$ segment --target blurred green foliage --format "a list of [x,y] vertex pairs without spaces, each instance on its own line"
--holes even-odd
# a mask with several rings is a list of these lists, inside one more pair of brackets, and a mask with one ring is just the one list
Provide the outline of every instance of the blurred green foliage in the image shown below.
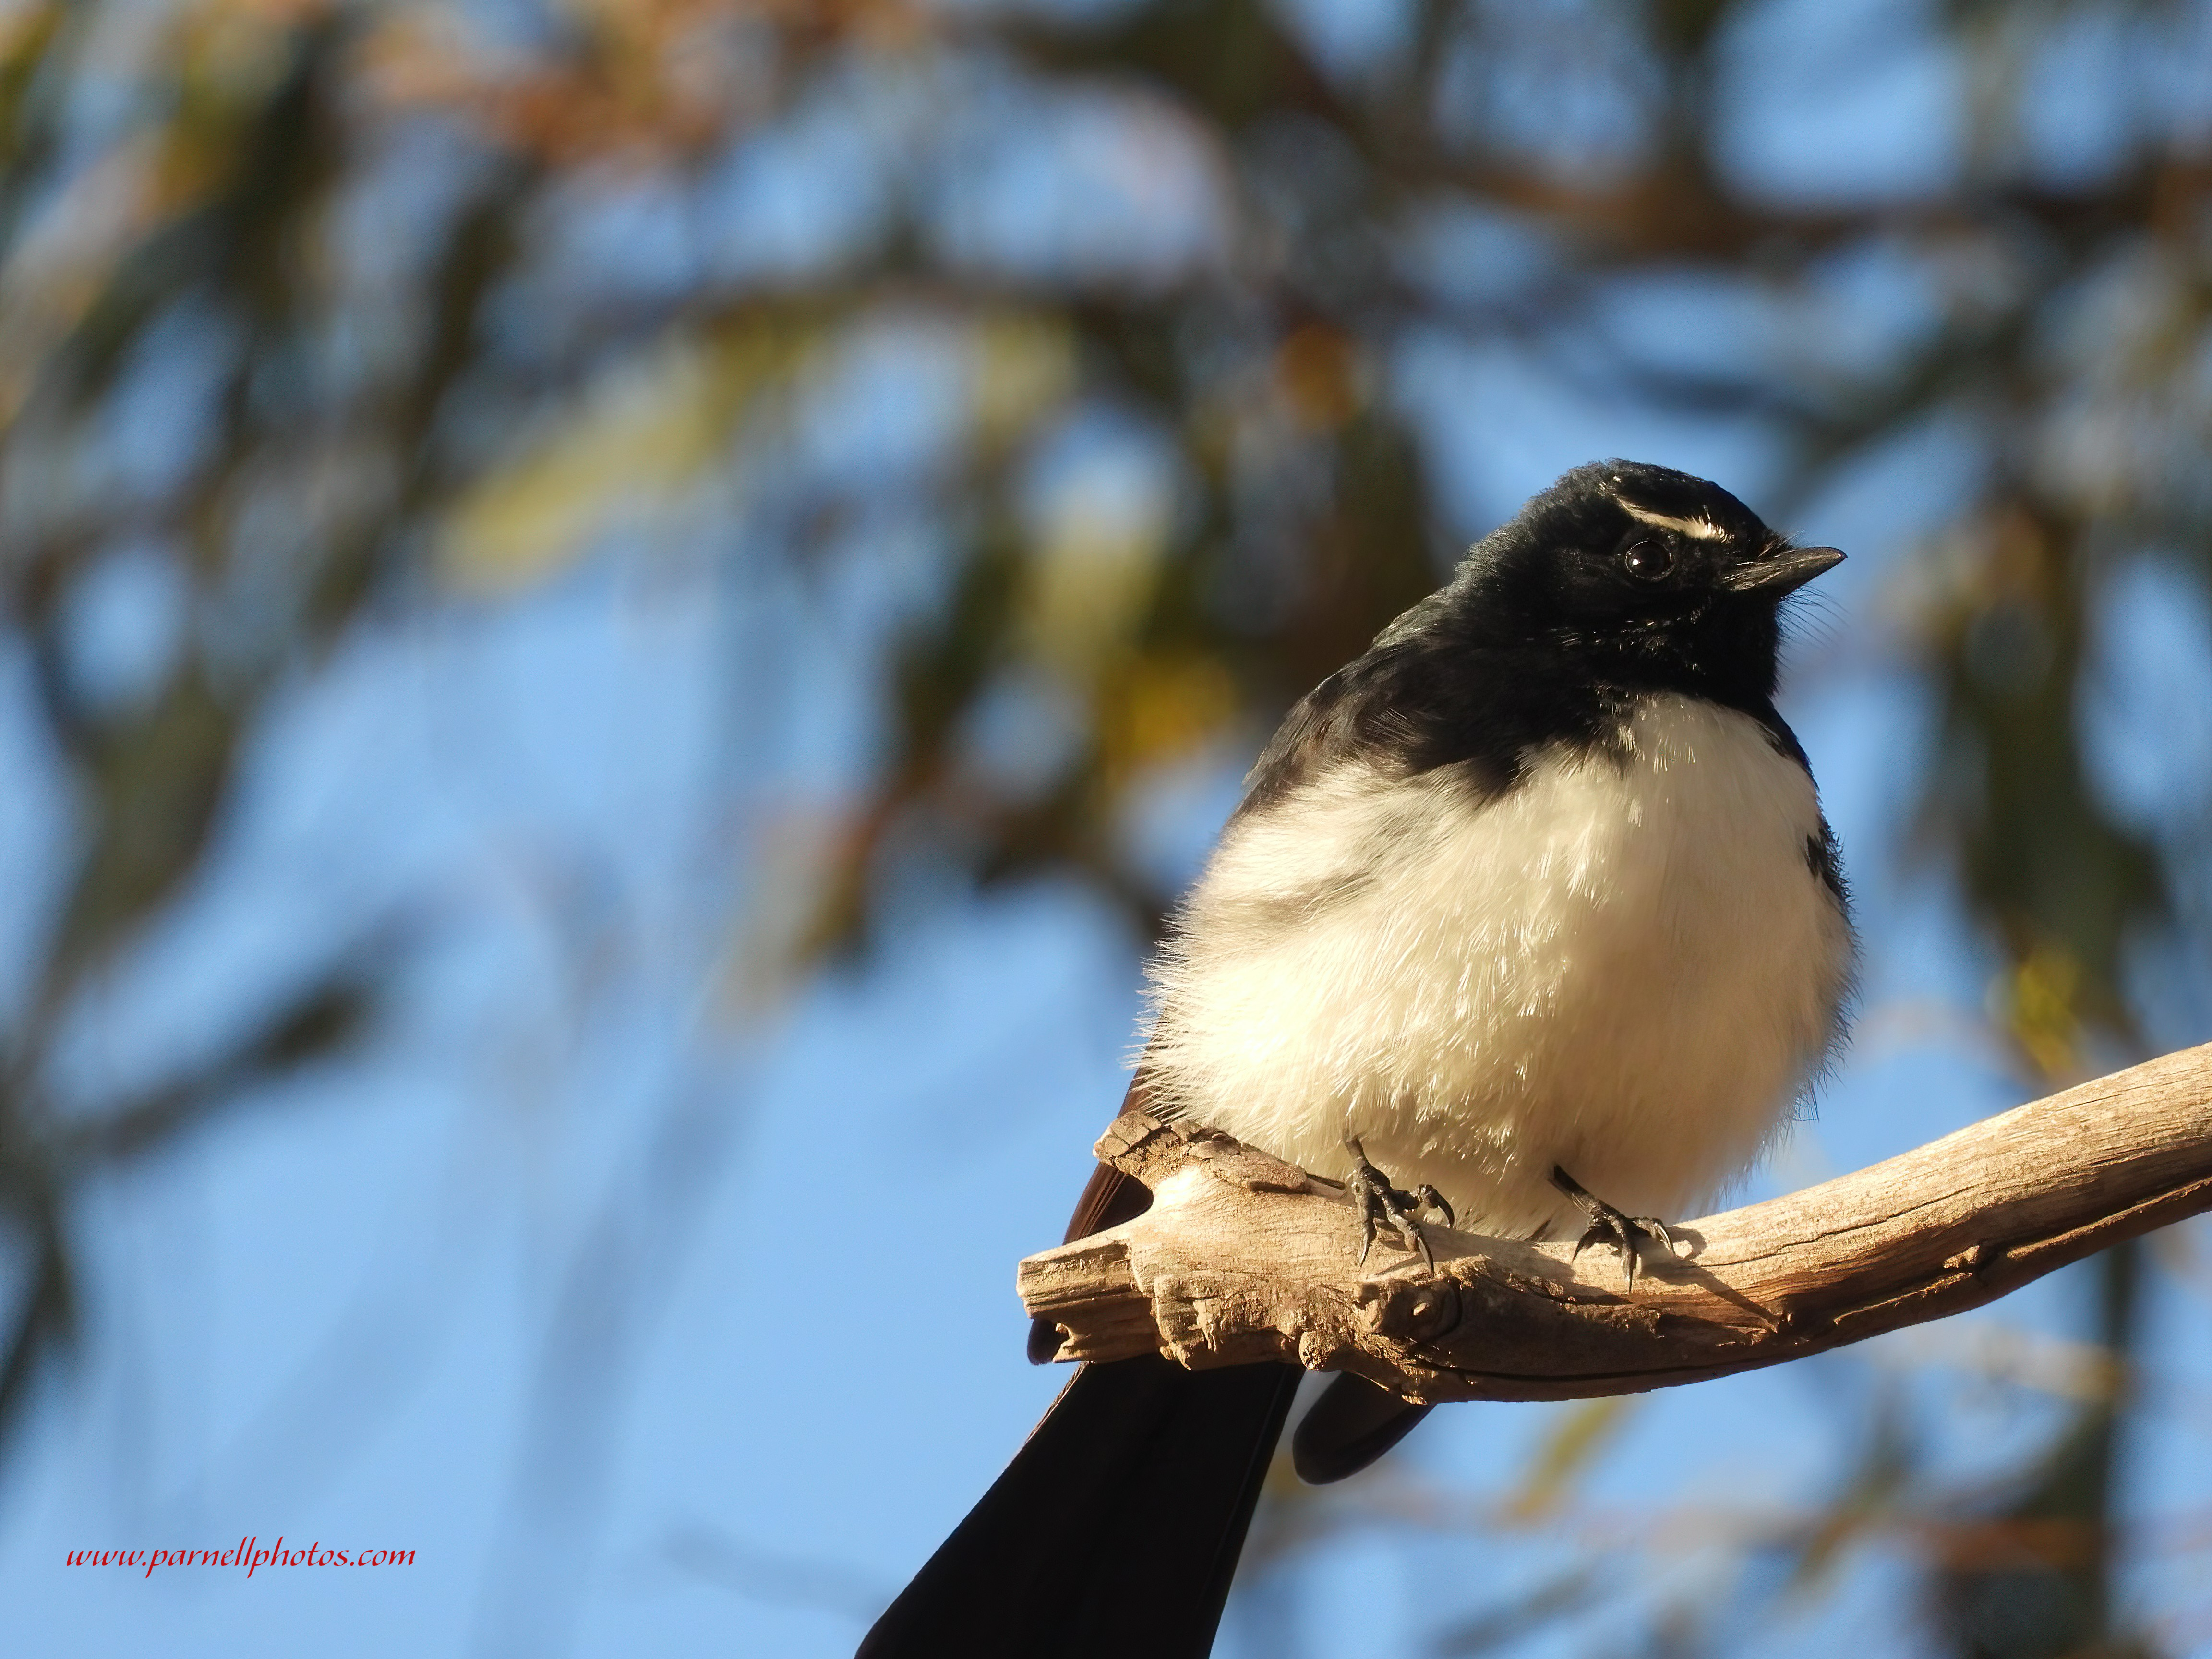
[[[994,880],[1073,871],[1157,927],[1170,899],[1121,833],[1133,806],[1176,764],[1242,744],[1437,579],[1468,513],[1439,482],[1448,458],[1395,390],[1415,349],[1503,347],[1610,404],[1756,430],[1778,517],[1895,446],[1939,456],[1951,485],[1900,597],[1945,735],[1922,785],[1929,843],[1954,866],[1998,965],[1990,1004],[2026,1073],[2058,1081],[2140,1047],[2129,955],[2145,938],[2208,934],[2201,835],[2118,815],[2086,775],[2080,726],[2094,617],[2114,574],[2146,558],[2207,574],[2212,197],[2202,6],[2095,0],[1869,9],[1862,21],[1939,65],[1953,137],[1902,185],[1822,191],[1775,183],[1741,134],[1768,82],[1778,9],[1725,0],[1404,0],[1364,37],[1338,40],[1261,1],[580,0],[542,8],[232,0],[137,6],[79,0],[0,12],[0,626],[72,797],[74,861],[9,1012],[0,1102],[0,1193],[29,1271],[0,1348],[0,1419],[70,1337],[70,1191],[105,1162],[145,1153],[265,1080],[358,1040],[379,969],[350,942],[224,1054],[134,1098],[64,1103],[52,1088],[57,1042],[91,990],[190,894],[218,840],[256,730],[351,629],[445,593],[489,601],[648,529],[671,501],[725,488],[802,572],[888,505],[933,537],[930,592],[903,609],[880,681],[884,750],[871,786],[760,884],[802,895],[740,950],[747,983],[784,979],[864,944],[884,895],[917,860]],[[2117,1387],[2008,1491],[1933,1537],[1931,1614],[1960,1653],[2132,1652],[2108,1591]],[[697,237],[749,153],[803,138],[822,149],[820,235],[673,256],[641,275],[580,256],[572,222],[627,192],[656,193]],[[805,414],[872,339],[921,332],[957,368],[927,462],[885,477],[805,463]],[[174,594],[164,647],[122,687],[94,661],[79,613],[116,566],[154,564]],[[1910,1490],[1911,1449],[1880,1430],[1832,1514],[1780,1546],[1808,1582],[1856,1529],[1893,1522]],[[1053,487],[1053,447],[1087,419],[1137,436],[1150,483],[1103,500]],[[1012,184],[1030,145],[1069,158],[1108,207],[1022,198]],[[1578,1578],[1446,1644],[1485,1651],[1579,1601]],[[2106,1273],[2100,1340],[2127,1352],[2136,1275],[2127,1255]],[[1531,1516],[1603,1444],[1595,1417],[1535,1477]],[[1694,312],[1645,303],[1684,291],[1713,295],[1752,323],[1701,341]],[[1052,716],[1018,764],[988,722],[1011,703]],[[2100,142],[2051,141],[2045,118],[2060,86]],[[1008,229],[1003,196],[1056,230]],[[1697,1619],[1654,1643],[1697,1645]]]

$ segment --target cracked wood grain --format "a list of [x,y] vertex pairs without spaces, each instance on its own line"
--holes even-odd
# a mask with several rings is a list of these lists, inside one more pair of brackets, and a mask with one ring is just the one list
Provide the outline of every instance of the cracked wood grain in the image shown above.
[[1338,1187],[1203,1127],[1126,1113],[1097,1144],[1097,1155],[1152,1189],[1152,1207],[1129,1223],[1024,1260],[1017,1282],[1025,1305],[1063,1328],[1062,1360],[1109,1359],[1159,1351],[1194,1369],[1268,1359],[1355,1372],[1415,1401],[1569,1399],[1634,1392],[1769,1365],[1974,1307],[2105,1247],[2212,1206],[2212,1043],[2116,1073],[1997,1115],[1879,1164],[1802,1191],[1676,1226],[1676,1260],[1651,1252],[1632,1290],[1610,1250],[1496,1239],[1431,1226],[1434,1272],[1385,1232],[1363,1273],[1355,1213]]

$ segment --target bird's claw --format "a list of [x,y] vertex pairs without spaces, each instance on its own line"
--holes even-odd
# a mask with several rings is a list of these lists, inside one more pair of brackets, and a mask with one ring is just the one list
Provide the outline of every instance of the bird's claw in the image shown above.
[[1431,1184],[1423,1183],[1415,1188],[1414,1196],[1423,1207],[1441,1212],[1447,1226],[1455,1226],[1456,1218],[1452,1206]]
[[1584,1249],[1599,1243],[1612,1244],[1622,1259],[1628,1288],[1634,1287],[1640,1258],[1640,1241],[1656,1239],[1672,1261],[1674,1237],[1664,1222],[1653,1217],[1632,1217],[1588,1192],[1561,1167],[1554,1165],[1551,1182],[1583,1208],[1590,1224],[1573,1248],[1570,1261],[1577,1260]]
[[1431,1270],[1435,1264],[1431,1249],[1422,1231],[1419,1211],[1429,1208],[1442,1212],[1447,1225],[1456,1224],[1453,1207],[1433,1186],[1423,1183],[1410,1194],[1396,1187],[1367,1159],[1358,1140],[1346,1142],[1356,1158],[1353,1172],[1346,1185],[1361,1217],[1363,1243],[1358,1260],[1364,1268],[1379,1230],[1387,1227],[1415,1249]]

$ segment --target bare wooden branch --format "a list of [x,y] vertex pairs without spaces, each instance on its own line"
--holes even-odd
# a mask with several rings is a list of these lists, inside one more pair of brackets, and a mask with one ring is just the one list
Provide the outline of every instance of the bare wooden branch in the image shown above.
[[1549,1400],[1632,1393],[1772,1364],[1978,1306],[2092,1252],[2212,1206],[2212,1043],[2118,1073],[1997,1115],[1899,1157],[1808,1190],[1677,1226],[1677,1261],[1650,1261],[1632,1290],[1613,1252],[1490,1238],[1430,1227],[1435,1271],[1384,1233],[1363,1273],[1356,1215],[1339,1188],[1214,1131],[1128,1113],[1111,1125],[1097,1153],[1152,1188],[1152,1207],[1132,1222],[1023,1261],[1018,1283],[1026,1306],[1063,1327],[1062,1359],[1112,1359],[1158,1350],[1195,1369],[1271,1358],[1362,1375],[1413,1401]]

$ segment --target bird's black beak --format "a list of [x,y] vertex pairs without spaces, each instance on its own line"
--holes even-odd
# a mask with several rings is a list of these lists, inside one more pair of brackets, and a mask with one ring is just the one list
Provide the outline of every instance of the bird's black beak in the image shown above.
[[1759,593],[1778,599],[1793,591],[1842,562],[1846,555],[1835,547],[1818,546],[1796,549],[1783,549],[1743,562],[1722,578],[1722,586],[1734,592]]

